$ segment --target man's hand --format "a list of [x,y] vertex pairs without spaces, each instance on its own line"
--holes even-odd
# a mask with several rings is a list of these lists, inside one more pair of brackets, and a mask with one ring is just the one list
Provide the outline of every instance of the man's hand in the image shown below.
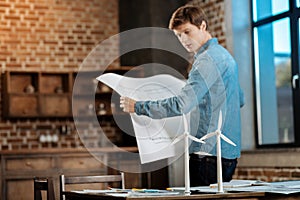
[[135,110],[135,105],[136,101],[130,98],[121,96],[120,99],[120,106],[123,110],[125,112],[129,113],[133,113],[135,112],[134,108]]

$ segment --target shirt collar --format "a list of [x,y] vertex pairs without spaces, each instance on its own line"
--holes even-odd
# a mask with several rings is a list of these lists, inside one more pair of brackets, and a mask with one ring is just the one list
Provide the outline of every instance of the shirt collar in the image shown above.
[[202,45],[198,51],[194,56],[195,59],[197,57],[206,50],[208,49],[208,47],[214,44],[218,44],[218,42],[217,38],[213,38],[209,39],[204,45]]

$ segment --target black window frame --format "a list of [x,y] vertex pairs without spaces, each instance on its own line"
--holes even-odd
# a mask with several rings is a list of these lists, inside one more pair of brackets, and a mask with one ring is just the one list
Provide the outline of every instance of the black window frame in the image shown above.
[[254,42],[254,29],[259,27],[276,21],[285,18],[290,18],[291,57],[291,68],[292,76],[299,75],[300,68],[299,63],[300,62],[299,41],[300,33],[299,35],[300,12],[300,8],[297,8],[297,0],[289,0],[289,9],[288,11],[260,19],[255,22],[253,20],[253,1],[256,0],[251,0],[250,3],[251,28],[252,50],[252,67],[254,76],[253,78],[254,88],[253,86],[254,102],[254,112],[255,134],[255,138],[256,148],[281,148],[296,147],[300,147],[300,103],[297,104],[297,102],[300,102],[300,97],[299,80],[297,81],[297,85],[296,89],[293,89],[293,104],[294,126],[294,143],[263,144],[259,144],[258,118],[257,103],[256,89],[255,74],[255,64],[254,59],[255,61]]

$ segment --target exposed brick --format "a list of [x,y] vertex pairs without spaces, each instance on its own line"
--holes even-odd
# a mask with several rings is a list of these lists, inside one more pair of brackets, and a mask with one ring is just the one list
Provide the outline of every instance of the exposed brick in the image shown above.
[[22,41],[14,39],[7,39],[9,40],[4,40],[3,42],[9,45],[12,44],[18,44]]
[[254,176],[259,176],[263,175],[263,171],[260,169],[256,169],[252,170],[249,170],[249,175]]
[[[214,37],[216,37],[221,32],[225,32],[224,27],[223,25],[225,20],[224,19],[225,15],[224,14],[224,5],[225,1],[223,0],[217,0],[219,1],[213,0],[208,1],[192,0],[188,0],[188,3],[191,4],[201,7],[205,12],[208,18],[208,25],[209,30]],[[226,46],[226,41],[222,40],[221,42],[219,41],[221,45]],[[220,26],[221,24],[222,28],[216,28],[216,26]]]
[[35,16],[26,16],[25,15],[24,20],[33,21],[38,21],[39,19],[39,17]]
[[[0,54],[1,65],[2,69],[16,69],[21,68],[26,71],[32,69],[54,68],[76,70],[94,47],[100,41],[118,33],[118,0],[97,0],[85,1],[79,0],[65,1],[61,1],[57,4],[50,0],[11,0],[9,1],[0,1],[0,12],[2,15],[0,23]],[[43,119],[26,119],[10,120],[2,119],[2,113],[0,113],[0,150],[22,149],[59,148],[75,148],[84,145],[75,130],[68,135],[61,135],[58,144],[48,143],[40,143],[38,139],[40,134],[49,131],[51,135],[57,128],[52,128],[51,124],[68,124],[74,130],[74,124],[71,120]],[[111,43],[109,47],[101,49],[98,56],[105,59],[99,59],[97,67],[110,60],[111,55],[118,55],[118,48],[111,48],[111,46],[118,46],[119,42],[117,39]],[[85,142],[95,148],[98,144],[100,139],[97,134],[101,131],[89,130],[90,137],[86,138]],[[105,124],[106,131],[113,136],[112,141],[118,140],[118,133],[112,129],[113,124],[106,119]],[[49,124],[51,127],[46,130],[38,130],[41,126]],[[112,62],[115,66],[119,66],[119,58]],[[83,129],[94,129],[87,124]],[[1,96],[0,97],[0,109],[2,105]],[[15,128],[10,124],[18,124]]]
[[9,68],[21,68],[22,66],[22,64],[16,63],[6,63],[6,67]]
[[291,177],[295,177],[300,178],[300,172],[291,172]]
[[7,20],[20,20],[20,16],[14,15],[7,15],[9,16],[4,16],[4,19]]
[[6,142],[14,144],[18,143],[22,143],[23,140],[19,138],[11,138],[6,140],[8,141]]
[[48,9],[48,5],[39,5],[35,4],[34,6],[34,10],[44,9],[47,10]]
[[14,4],[14,8],[19,9],[30,9],[30,5],[29,4],[19,3],[18,4]]
[[2,145],[1,148],[3,150],[11,150],[9,147],[9,145]]
[[30,33],[31,31],[31,29],[26,27],[18,27],[20,28],[16,28],[16,32],[26,32]]
[[[294,180],[299,179],[300,175],[299,176],[300,172],[297,168],[283,168],[279,167],[269,168],[271,167],[265,168],[249,168],[245,167],[241,168],[237,167],[234,177],[237,179],[253,179],[265,181],[277,181],[290,180]],[[245,173],[248,172],[250,173]],[[261,173],[256,173],[259,172]]]
[[58,41],[49,41],[51,40],[47,41],[48,40],[44,41],[44,44],[51,45],[58,45]]
[[0,7],[6,7],[6,8],[10,7],[10,4],[5,2],[0,2]]

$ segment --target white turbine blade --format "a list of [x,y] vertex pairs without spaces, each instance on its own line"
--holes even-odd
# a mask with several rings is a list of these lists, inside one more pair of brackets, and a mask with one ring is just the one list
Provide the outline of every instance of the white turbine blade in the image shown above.
[[234,143],[228,138],[224,135],[222,134],[220,134],[220,137],[228,143],[234,146],[236,146],[236,144]]
[[196,142],[203,143],[203,144],[206,143],[202,140],[195,137],[191,135],[188,135],[188,137],[192,140]]
[[201,155],[206,156],[212,156],[212,154],[206,152],[200,151],[198,152],[194,152],[193,154]]
[[218,122],[218,130],[221,130],[222,124],[222,111],[220,110]]
[[177,143],[185,137],[185,134],[183,134],[175,138],[171,144],[172,145],[173,145]]
[[188,130],[188,121],[185,114],[183,114],[183,119],[184,127],[184,131],[187,132]]
[[212,132],[210,133],[209,133],[200,138],[200,140],[205,140],[217,134],[217,132]]

